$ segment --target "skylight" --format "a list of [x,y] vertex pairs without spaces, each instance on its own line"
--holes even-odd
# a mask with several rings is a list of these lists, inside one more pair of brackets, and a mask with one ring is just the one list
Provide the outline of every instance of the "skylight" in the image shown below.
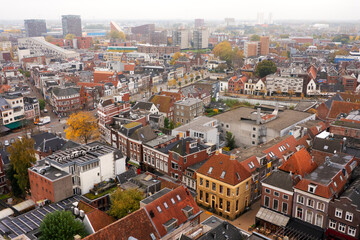
[[158,210],[160,214],[162,211],[160,207],[161,206],[157,206],[157,210]]
[[213,167],[210,167],[208,171],[209,175],[210,174],[212,173]]
[[175,204],[175,200],[172,198],[171,197],[171,201],[174,205]]
[[220,178],[224,178],[226,173],[226,171],[223,171],[220,177]]
[[177,197],[178,201],[181,201],[181,199],[179,195],[175,196]]

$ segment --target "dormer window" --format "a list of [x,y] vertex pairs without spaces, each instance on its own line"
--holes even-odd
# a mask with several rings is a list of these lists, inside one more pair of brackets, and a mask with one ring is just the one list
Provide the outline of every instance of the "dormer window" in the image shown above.
[[223,171],[220,177],[220,178],[224,179],[226,172],[227,171]]
[[160,214],[162,211],[160,207],[161,206],[157,206],[157,209]]
[[186,216],[188,218],[193,215],[193,207],[189,206],[186,206],[186,207],[182,209],[182,210]]
[[312,184],[309,184],[308,187],[308,192],[313,193],[315,193],[316,189],[317,186]]
[[208,174],[211,174],[213,169],[213,167],[210,167],[208,171]]
[[176,196],[179,202],[180,200],[181,202],[181,197],[178,195],[176,195]]

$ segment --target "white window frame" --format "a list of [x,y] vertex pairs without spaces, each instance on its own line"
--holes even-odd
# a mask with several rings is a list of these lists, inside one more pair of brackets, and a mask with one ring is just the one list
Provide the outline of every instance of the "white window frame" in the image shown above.
[[352,227],[353,226],[348,226],[348,233],[347,231],[348,235],[355,237],[356,235],[356,228]]
[[345,233],[346,228],[346,224],[339,222],[338,227],[338,231],[344,233]]
[[336,229],[337,222],[334,220],[330,219],[329,222],[329,228],[334,229]]
[[345,220],[349,222],[352,222],[353,220],[353,213],[347,212],[346,212],[345,216]]
[[340,218],[341,220],[342,216],[343,210],[336,208],[335,211],[335,217]]

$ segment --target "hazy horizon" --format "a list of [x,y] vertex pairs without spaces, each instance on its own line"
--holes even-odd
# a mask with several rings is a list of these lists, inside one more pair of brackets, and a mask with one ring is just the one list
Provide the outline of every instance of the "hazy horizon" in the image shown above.
[[256,21],[258,13],[263,12],[265,21],[268,19],[268,14],[272,12],[272,19],[275,21],[283,21],[287,20],[294,21],[300,20],[328,22],[339,22],[360,21],[356,11],[360,8],[360,0],[345,0],[343,4],[339,4],[339,1],[331,0],[303,0],[298,2],[285,0],[276,0],[272,1],[262,0],[255,0],[246,2],[225,0],[220,2],[212,0],[205,1],[203,0],[194,1],[186,0],[172,3],[168,1],[160,0],[151,1],[145,0],[139,0],[135,2],[127,1],[104,0],[99,2],[94,0],[65,0],[61,1],[43,0],[17,0],[16,10],[10,4],[14,2],[2,3],[3,9],[14,9],[14,11],[2,11],[0,20],[7,21],[29,19],[45,19],[51,21],[60,21],[62,15],[72,14],[81,15],[81,18],[89,21],[100,20],[104,21],[109,19],[121,21],[143,20],[141,21],[191,20],[197,18],[201,18],[211,21],[218,21],[227,18],[234,18],[239,21]]

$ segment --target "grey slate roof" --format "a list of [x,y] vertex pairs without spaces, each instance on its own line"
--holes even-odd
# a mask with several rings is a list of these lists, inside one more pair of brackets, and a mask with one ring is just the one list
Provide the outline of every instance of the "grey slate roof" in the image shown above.
[[341,148],[341,140],[334,139],[332,140],[329,139],[315,138],[314,141],[312,149],[316,150],[329,153],[334,153],[334,151],[339,152],[340,152]]
[[358,210],[360,210],[360,178],[359,178],[353,182],[343,193],[340,197],[340,199],[343,198],[347,198],[351,201],[353,205],[356,205]]
[[150,102],[145,102],[139,101],[141,102],[138,102],[134,105],[132,109],[135,110],[139,109],[143,110],[147,110],[149,111],[154,103]]
[[131,134],[130,138],[136,140],[144,142],[147,142],[152,140],[156,138],[158,136],[154,132],[150,125],[146,125],[148,126],[145,126],[136,130],[133,134]]
[[65,88],[54,87],[52,90],[53,94],[59,97],[74,95],[79,94],[80,92],[80,88],[75,87],[71,87]]
[[263,183],[276,187],[292,192],[293,190],[293,180],[291,175],[287,172],[279,170],[274,170],[273,173],[263,180],[262,183]]

